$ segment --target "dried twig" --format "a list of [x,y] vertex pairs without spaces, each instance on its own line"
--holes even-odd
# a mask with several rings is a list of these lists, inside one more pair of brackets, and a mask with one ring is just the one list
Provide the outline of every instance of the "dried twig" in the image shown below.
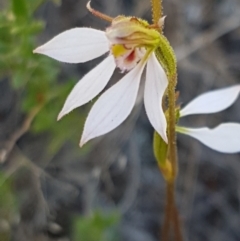
[[21,126],[10,136],[8,140],[4,141],[3,145],[2,143],[2,147],[0,150],[0,163],[3,163],[7,158],[9,154],[12,150],[19,138],[26,133],[29,129],[33,120],[37,114],[40,110],[42,106],[37,106],[28,114],[26,118],[23,122]]

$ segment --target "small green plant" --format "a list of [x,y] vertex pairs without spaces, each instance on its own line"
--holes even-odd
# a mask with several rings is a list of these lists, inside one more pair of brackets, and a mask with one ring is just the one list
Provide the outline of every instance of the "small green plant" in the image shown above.
[[99,211],[95,211],[91,216],[87,217],[78,217],[75,221],[73,227],[73,241],[118,241],[119,239],[117,233],[117,226],[119,222],[120,217],[117,213],[113,213],[105,214],[104,213]]

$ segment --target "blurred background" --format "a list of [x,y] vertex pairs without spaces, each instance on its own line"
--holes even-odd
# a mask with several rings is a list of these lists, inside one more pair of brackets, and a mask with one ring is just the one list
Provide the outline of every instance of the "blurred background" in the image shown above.
[[[47,57],[32,54],[32,50],[62,31],[75,27],[85,26],[104,30],[109,24],[87,13],[85,0],[0,0],[0,241],[153,241],[160,240],[160,236],[165,200],[165,185],[153,156],[152,147],[153,130],[149,123],[143,107],[141,94],[131,115],[119,128],[104,136],[93,140],[80,149],[78,145],[86,116],[92,104],[92,102],[74,111],[57,123],[56,117],[73,85],[102,59],[101,58],[82,64],[62,64]],[[180,91],[179,104],[184,105],[197,95],[206,91],[239,83],[240,73],[240,0],[164,0],[164,13],[167,17],[164,31],[176,52],[178,63],[178,90]],[[182,220],[184,240],[199,241],[240,241],[240,165],[239,154],[231,155],[221,154],[211,150],[189,137],[178,135],[179,175],[177,185],[177,203]],[[151,9],[149,0],[92,0],[92,7],[113,17],[121,14],[138,16],[151,21]],[[181,120],[181,124],[192,127],[208,126],[213,127],[224,121],[240,121],[240,100],[224,112],[211,115],[192,116]],[[117,69],[108,87],[112,85],[122,76]]]

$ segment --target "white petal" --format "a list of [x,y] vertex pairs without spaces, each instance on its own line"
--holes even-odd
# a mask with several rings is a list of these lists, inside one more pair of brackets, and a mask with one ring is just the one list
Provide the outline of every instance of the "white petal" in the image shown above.
[[198,140],[207,146],[217,151],[224,153],[235,153],[240,152],[240,124],[236,123],[224,123],[220,125],[213,129],[205,128],[207,127],[195,129],[191,128],[179,127],[178,126],[177,131],[184,134],[189,135]]
[[135,68],[128,73],[117,83],[109,89],[99,98],[90,111],[85,124],[80,144],[81,147],[84,144],[89,140],[102,135],[109,132],[115,128],[123,122],[127,117],[130,113],[135,103],[139,87],[142,72],[144,68],[144,64],[140,62]]
[[85,62],[98,57],[109,51],[109,43],[105,35],[105,32],[99,30],[88,28],[75,28],[66,31],[56,36],[48,42],[34,50],[33,52],[43,54],[60,61],[68,63],[80,63]]
[[223,110],[230,106],[234,103],[238,96],[240,91],[240,85],[236,85],[231,87],[230,87],[208,92],[201,95],[197,97],[193,100],[185,107],[180,111],[180,117],[188,115],[199,114],[215,113]]
[[81,79],[75,86],[69,95],[60,113],[59,112],[58,120],[71,111],[76,108],[82,105],[83,105],[91,100],[96,96],[104,89],[113,73],[116,66],[113,55],[110,55]]
[[144,96],[144,100],[146,112],[151,124],[167,144],[167,133],[166,135],[167,124],[165,116],[162,107],[162,100],[163,96],[168,84],[168,80],[164,70],[157,60],[154,53],[149,57],[149,59],[147,65],[146,79]]

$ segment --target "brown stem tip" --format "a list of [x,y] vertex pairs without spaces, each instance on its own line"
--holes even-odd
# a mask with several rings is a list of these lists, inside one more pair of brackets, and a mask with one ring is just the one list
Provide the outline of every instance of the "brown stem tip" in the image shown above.
[[91,13],[97,17],[98,17],[106,21],[111,22],[113,21],[113,18],[96,10],[93,9],[90,4],[91,4],[91,1],[89,1],[86,6],[86,7]]

